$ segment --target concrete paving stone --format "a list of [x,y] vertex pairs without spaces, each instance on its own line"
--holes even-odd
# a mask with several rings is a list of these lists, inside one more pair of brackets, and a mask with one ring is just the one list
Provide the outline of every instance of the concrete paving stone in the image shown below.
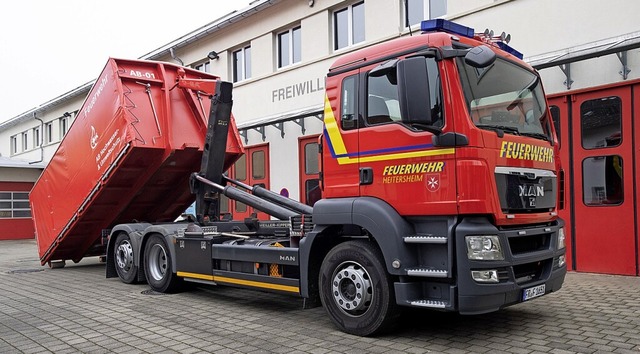
[[104,279],[104,264],[99,264],[95,258],[84,259],[78,264],[68,264],[66,268],[32,273],[7,275],[5,270],[20,267],[39,267],[35,242],[30,240],[17,242],[0,241],[0,253],[10,248],[10,257],[0,256],[0,353],[13,353],[23,348],[31,352],[47,352],[49,347],[63,351],[93,353],[117,351],[156,353],[184,351],[222,353],[253,352],[362,353],[417,353],[428,352],[511,353],[592,352],[640,352],[640,293],[640,278],[569,273],[562,291],[491,314],[469,316],[412,310],[404,316],[398,329],[389,334],[371,338],[355,337],[338,331],[321,307],[302,311],[301,300],[279,295],[222,287],[197,286],[191,291],[173,295],[153,296],[141,295],[148,285],[126,285],[115,279]]
[[632,349],[624,349],[618,348],[614,350],[613,353],[620,354],[637,354],[640,350],[640,348]]

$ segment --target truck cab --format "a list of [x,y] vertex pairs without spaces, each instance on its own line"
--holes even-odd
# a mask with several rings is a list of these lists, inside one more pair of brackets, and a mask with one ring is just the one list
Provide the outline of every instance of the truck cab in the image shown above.
[[[392,276],[397,305],[430,308],[469,314],[486,313],[560,289],[566,272],[563,222],[557,215],[557,204],[562,195],[557,181],[562,176],[555,133],[538,73],[521,60],[522,55],[503,42],[504,38],[475,34],[473,29],[442,20],[431,20],[422,22],[422,34],[379,44],[341,57],[330,69],[327,77],[324,116],[325,127],[322,137],[322,177],[323,199],[314,206],[314,223],[356,223],[356,232],[374,239],[384,257],[386,271]],[[346,313],[354,314],[346,306],[338,305]]]

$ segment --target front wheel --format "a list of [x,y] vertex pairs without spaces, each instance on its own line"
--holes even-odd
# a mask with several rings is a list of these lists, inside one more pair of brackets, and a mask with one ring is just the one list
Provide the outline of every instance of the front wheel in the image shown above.
[[145,275],[152,290],[164,293],[168,293],[176,291],[180,284],[180,279],[172,271],[172,263],[171,254],[164,239],[161,235],[155,234],[150,236],[146,244],[144,253],[145,257]]
[[134,284],[137,280],[138,268],[135,264],[134,259],[134,250],[129,236],[125,233],[120,233],[116,238],[113,255],[116,271],[121,281],[128,284]]
[[327,255],[322,263],[319,283],[321,300],[328,314],[336,326],[346,333],[362,336],[374,335],[389,329],[395,325],[399,316],[399,310],[395,300],[393,283],[382,262],[383,258],[381,252],[371,242],[360,240],[341,243],[333,248]]

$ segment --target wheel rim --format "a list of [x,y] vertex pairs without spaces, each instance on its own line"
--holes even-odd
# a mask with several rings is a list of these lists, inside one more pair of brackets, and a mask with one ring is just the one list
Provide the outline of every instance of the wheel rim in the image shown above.
[[149,267],[150,274],[155,280],[159,281],[163,279],[167,271],[167,257],[165,249],[161,245],[157,244],[153,245],[149,253],[148,267]]
[[133,264],[133,248],[128,240],[125,240],[118,245],[116,252],[116,262],[118,267],[126,272],[130,270]]
[[356,262],[344,262],[337,267],[332,278],[332,292],[333,298],[336,304],[345,314],[352,316],[359,316],[365,313],[369,308],[374,294],[371,279],[366,269]]

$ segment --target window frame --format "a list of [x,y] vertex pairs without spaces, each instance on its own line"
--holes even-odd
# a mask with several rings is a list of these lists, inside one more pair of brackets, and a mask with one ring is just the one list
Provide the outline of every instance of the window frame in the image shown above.
[[[365,1],[358,1],[346,6],[332,12],[333,50],[336,51],[344,50],[345,49],[366,41],[366,20],[364,14],[363,17],[362,30],[364,38],[361,40],[356,42],[354,38],[354,13],[353,11],[354,7],[363,6],[363,13],[364,9]],[[338,38],[340,34],[338,27],[337,14],[344,12],[345,10],[347,14],[347,41],[346,45],[339,47],[339,43]]]
[[34,143],[34,147],[38,147],[42,146],[41,134],[41,130],[40,126],[37,126],[32,129],[32,134]]
[[[10,208],[0,207],[0,219],[19,219],[30,218],[32,217],[30,203],[28,197],[29,191],[0,191],[0,202],[10,203]],[[22,203],[26,202],[29,208],[17,208],[13,205],[16,203]],[[16,212],[21,213],[28,212],[28,216],[16,216]],[[25,194],[25,196],[20,198],[17,197],[16,194]],[[9,198],[3,198],[2,194],[9,194]],[[8,212],[10,216],[5,216],[3,215]]]
[[[418,0],[422,2],[422,20],[426,20],[445,17],[447,13],[447,0],[439,0],[444,2],[445,13],[438,16],[431,16],[432,2],[433,0]],[[404,10],[404,24],[405,28],[409,28],[416,25],[420,25],[420,22],[412,24],[409,23],[409,15],[410,11],[409,6],[409,0],[403,0]],[[436,0],[434,1],[440,1]]]
[[[231,76],[234,83],[244,81],[250,79],[252,75],[251,66],[251,45],[247,44],[231,52],[231,68],[232,74]],[[238,64],[237,54],[241,53],[240,62],[242,63]],[[247,59],[247,53],[249,57],[247,61]]]
[[28,133],[27,131],[23,131],[21,134],[21,147],[23,152],[29,150],[28,145]]
[[63,116],[59,118],[59,135],[61,139],[65,136],[69,129],[69,116]]
[[44,145],[53,143],[53,123],[54,122],[51,121],[44,123],[45,131],[43,132],[44,136]]
[[10,137],[10,155],[18,154],[16,153],[18,152],[17,150],[18,146],[17,141],[17,134]]
[[[289,30],[282,31],[276,34],[276,38],[277,46],[276,44],[277,56],[277,68],[279,69],[291,66],[301,62],[302,53],[301,46],[301,25],[297,25],[288,29]],[[283,54],[282,50],[283,48],[281,39],[284,35],[288,35],[287,52],[287,62],[283,64]],[[294,35],[297,30],[300,35],[297,37],[300,40],[296,43],[296,36]],[[300,56],[296,62],[296,49],[298,49]]]
[[211,65],[210,61],[205,61],[197,64],[193,64],[192,67],[195,70],[205,72],[207,73],[211,73],[210,68],[211,70]]

